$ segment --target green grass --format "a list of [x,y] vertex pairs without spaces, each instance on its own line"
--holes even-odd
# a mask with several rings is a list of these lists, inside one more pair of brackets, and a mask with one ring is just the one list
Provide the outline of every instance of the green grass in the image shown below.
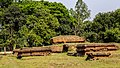
[[[85,61],[85,58],[87,57],[81,57],[67,56],[66,53],[63,53],[59,54],[53,54],[49,56],[40,56],[28,57],[24,57],[20,60],[16,59],[16,57],[11,55],[7,56],[2,56],[2,59],[0,59],[0,68],[120,68],[120,56],[118,55],[110,57],[112,58],[108,58],[92,61]],[[115,52],[118,53],[120,53],[120,51]]]
[[[2,56],[2,58],[0,58],[0,68],[120,68],[120,50],[119,50],[115,52],[114,55],[109,58],[100,59],[100,60],[89,61],[85,61],[86,55],[85,57],[81,57],[67,56],[66,53],[53,54],[49,56],[39,56],[23,57],[21,60],[17,59],[16,58],[16,57],[12,55]],[[117,44],[116,45],[120,46],[120,44],[115,43]]]

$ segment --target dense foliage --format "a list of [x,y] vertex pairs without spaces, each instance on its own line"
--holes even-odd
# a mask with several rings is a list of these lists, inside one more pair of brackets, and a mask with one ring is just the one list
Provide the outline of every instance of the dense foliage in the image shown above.
[[[73,34],[72,28],[73,28],[75,23],[76,23],[74,18],[73,17],[69,15],[69,12],[63,4],[54,2],[55,3],[44,1],[27,1],[29,0],[23,1],[18,1],[12,2],[9,0],[10,3],[8,5],[8,1],[1,1],[0,7],[1,5],[0,14],[0,22],[1,26],[0,37],[0,45],[3,46],[8,46],[16,48],[16,46],[19,47],[30,46],[28,47],[37,46],[52,44],[50,42],[50,38],[51,38],[57,35],[64,35]],[[5,2],[5,6],[4,4]]]
[[120,9],[117,10],[112,12],[101,13],[97,14],[93,21],[87,21],[90,15],[90,11],[87,6],[82,0],[78,0],[76,3],[75,10],[71,9],[72,10],[68,10],[62,3],[50,2],[42,0],[42,1],[23,0],[0,0],[0,46],[9,46],[12,48],[29,46],[27,47],[38,46],[39,46],[51,44],[50,42],[50,38],[60,35],[76,35],[83,36],[90,42],[120,42]]
[[87,38],[92,42],[120,42],[120,9],[117,9],[117,10],[110,12],[105,13],[101,13],[97,14],[93,21],[93,22],[90,23],[89,21],[89,25],[88,23],[85,29],[85,33],[87,30],[87,34],[86,38]]

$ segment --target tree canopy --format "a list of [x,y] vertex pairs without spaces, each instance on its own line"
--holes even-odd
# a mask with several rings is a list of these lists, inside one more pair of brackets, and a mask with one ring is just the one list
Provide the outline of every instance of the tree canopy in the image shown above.
[[54,2],[55,3],[44,1],[20,1],[14,2],[14,0],[12,4],[11,2],[8,7],[3,7],[0,12],[0,20],[1,28],[2,28],[0,32],[0,40],[1,45],[5,46],[9,46],[10,45],[15,48],[18,47],[30,46],[29,47],[35,46],[39,46],[51,44],[50,42],[50,38],[51,38],[58,35],[72,34],[72,27],[74,27],[75,19],[71,16],[69,15],[69,11],[67,9],[62,3],[58,3]]
[[[110,12],[102,13],[98,13],[91,24],[90,22],[86,28],[85,28],[88,32],[92,32],[94,34],[87,34],[89,35],[88,38],[93,42],[120,42],[120,9],[117,9],[117,10]],[[93,40],[94,39],[96,40]]]
[[45,0],[40,1],[26,0],[0,0],[0,46],[8,46],[12,49],[18,47],[27,47],[40,46],[52,44],[50,42],[50,38],[60,35],[76,35],[85,37],[89,42],[120,42],[120,9],[115,10],[115,11],[103,13],[98,13],[92,22],[87,19],[90,17],[90,10],[89,10],[87,5],[85,4],[83,0],[78,0],[76,3],[75,10],[72,9],[68,10],[62,3],[43,1]]

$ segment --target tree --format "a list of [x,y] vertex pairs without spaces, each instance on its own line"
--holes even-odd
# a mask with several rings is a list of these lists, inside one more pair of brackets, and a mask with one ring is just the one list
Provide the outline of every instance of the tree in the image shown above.
[[[35,46],[47,45],[50,44],[50,38],[56,35],[55,29],[57,29],[59,25],[58,19],[55,17],[53,16],[55,15],[50,14],[50,10],[46,7],[44,6],[43,2],[33,2],[25,3],[25,2],[20,5],[19,3],[20,8],[21,6],[23,10],[23,11],[27,16],[27,20],[26,18],[27,22],[26,25],[24,27],[25,30],[28,30],[26,31],[22,30],[19,32],[22,33],[21,36],[25,36],[27,39],[28,41],[29,39],[28,43],[29,45],[27,46],[33,46],[31,45],[35,44]],[[21,32],[22,31],[24,32]]]
[[39,46],[51,44],[50,42],[50,38],[51,38],[58,35],[69,35],[74,34],[73,30],[75,27],[77,23],[77,20],[71,15],[69,13],[68,9],[61,3],[52,2],[40,1],[25,0],[14,0],[13,3],[12,3],[5,7],[1,8],[0,9],[0,22],[2,29],[1,27],[0,36],[0,44],[6,46],[14,47],[13,49],[17,47],[24,47],[24,46],[28,47],[35,46]]
[[[87,29],[89,33],[90,32],[94,33],[94,34],[90,34],[95,36],[93,38],[88,35],[87,39],[88,38],[91,42],[120,42],[118,41],[120,37],[119,35],[120,29],[120,21],[119,23],[120,19],[120,12],[119,14],[120,10],[120,9],[117,9],[117,10],[110,12],[102,13],[98,13],[91,24],[88,25],[87,28],[89,27],[91,29]],[[96,40],[92,41],[92,39],[93,39],[96,38]],[[93,35],[95,34],[97,35]]]
[[75,11],[72,9],[71,8],[70,13],[77,21],[77,23],[74,29],[75,31],[75,35],[80,35],[80,37],[83,33],[83,31],[82,27],[84,22],[88,17],[89,19],[90,13],[90,9],[89,11],[87,5],[82,1],[84,0],[79,0],[76,2]]
[[78,0],[76,3],[75,10],[77,14],[76,17],[78,21],[78,22],[83,21],[88,18],[89,18],[90,14],[90,10],[88,10],[88,6],[82,1],[84,0]]
[[120,30],[117,28],[113,28],[115,29],[106,30],[105,35],[104,33],[105,39],[104,37],[104,42],[115,42],[119,43],[120,41]]
[[2,31],[1,29],[2,34],[1,34],[3,37],[3,45],[12,47],[14,44],[17,44],[15,43],[18,36],[18,31],[20,30],[21,26],[24,26],[22,25],[26,23],[24,12],[23,14],[20,9],[21,8],[14,6],[16,5],[12,5],[10,6],[4,10],[3,14],[0,20],[1,20]]
[[7,8],[11,3],[12,5],[13,0],[0,0],[0,6],[1,8],[5,8],[6,7]]
[[54,18],[55,16],[58,20],[60,24],[60,26],[56,29],[57,35],[69,35],[73,34],[72,28],[76,25],[73,25],[76,23],[74,18],[71,16],[70,16],[69,12],[65,6],[61,3],[59,3],[53,2],[55,3],[44,2],[44,5],[48,7],[47,8],[50,10],[50,14],[54,15]]

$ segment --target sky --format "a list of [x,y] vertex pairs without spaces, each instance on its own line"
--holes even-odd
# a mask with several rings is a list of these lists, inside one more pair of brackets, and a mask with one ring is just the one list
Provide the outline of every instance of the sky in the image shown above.
[[[95,16],[95,15],[99,13],[100,12],[106,12],[113,11],[119,8],[120,8],[120,0],[84,0],[84,1],[87,5],[89,10],[91,10],[91,21]],[[73,8],[74,8],[77,1],[78,0],[48,0],[51,2],[60,2],[64,4],[68,9]]]

